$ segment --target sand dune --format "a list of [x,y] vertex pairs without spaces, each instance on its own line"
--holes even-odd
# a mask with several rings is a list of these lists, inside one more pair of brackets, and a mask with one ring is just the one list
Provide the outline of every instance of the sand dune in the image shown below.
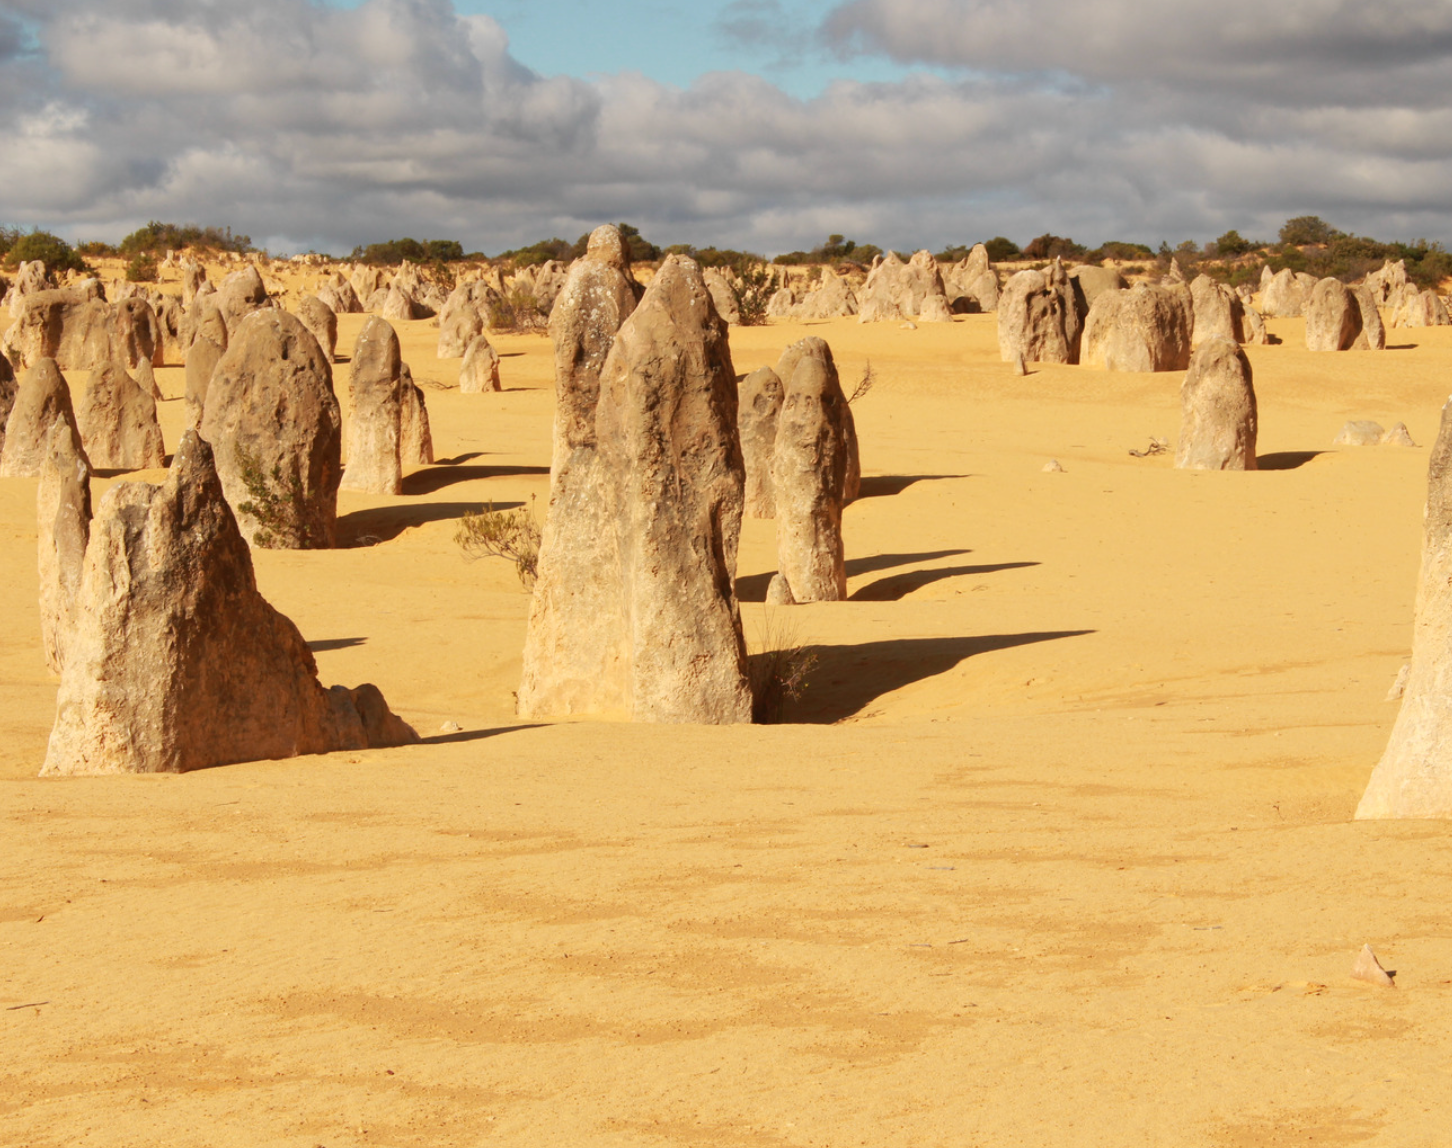
[[[1179,377],[1046,367],[1019,379],[999,360],[991,314],[909,331],[847,320],[732,330],[735,368],[748,372],[806,333],[829,339],[849,391],[870,358],[878,383],[857,405],[865,494],[844,515],[850,601],[775,612],[820,653],[808,692],[781,727],[680,728],[593,721],[521,726],[513,716],[527,600],[505,562],[467,562],[451,538],[463,510],[546,498],[552,409],[549,344],[540,336],[499,336],[504,394],[463,396],[427,322],[399,325],[405,356],[427,393],[440,465],[408,475],[401,498],[341,493],[342,550],[256,553],[260,589],[312,641],[325,682],[374,681],[427,739],[420,747],[224,767],[185,776],[36,780],[56,696],[40,657],[32,479],[0,481],[0,841],[0,1143],[37,1146],[140,1145],[1099,1145],[1440,1144],[1452,1124],[1448,833],[1441,823],[1353,823],[1350,818],[1396,713],[1382,698],[1409,650],[1427,456],[1452,376],[1452,329],[1394,330],[1387,353],[1307,354],[1299,320],[1271,320],[1284,345],[1248,348],[1260,402],[1262,473],[1189,473],[1127,451],[1179,432]],[[772,523],[745,521],[739,575],[749,641],[766,628],[765,583],[776,564]],[[1422,449],[1330,447],[1351,417],[1406,422]],[[1363,942],[1399,973],[1394,992],[1349,979]],[[178,439],[181,402],[161,410],[169,448]],[[342,316],[339,349],[350,348],[364,317]],[[163,392],[181,396],[181,369],[156,372]]]

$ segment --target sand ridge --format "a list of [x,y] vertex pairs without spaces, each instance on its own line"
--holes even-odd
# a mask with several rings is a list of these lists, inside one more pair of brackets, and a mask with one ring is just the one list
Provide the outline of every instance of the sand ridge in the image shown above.
[[[539,336],[499,336],[504,394],[460,396],[428,323],[398,324],[406,358],[427,395],[440,465],[411,473],[399,498],[342,493],[338,551],[256,553],[260,589],[313,643],[324,682],[373,680],[427,739],[422,747],[240,765],[178,777],[36,780],[56,694],[39,657],[32,479],[0,482],[0,571],[10,589],[0,644],[0,1038],[0,1142],[30,1145],[809,1145],[1438,1144],[1449,1124],[1452,973],[1444,826],[1349,820],[1396,713],[1382,698],[1409,648],[1427,454],[1452,372],[1452,330],[1392,330],[1387,353],[1308,354],[1298,319],[1269,322],[1283,345],[1249,348],[1261,409],[1260,474],[1191,474],[1127,451],[1178,433],[1179,377],[1044,366],[1019,379],[997,357],[993,315],[907,330],[846,320],[731,330],[735,368],[744,374],[807,333],[829,339],[849,392],[870,358],[878,383],[855,407],[864,460],[864,497],[845,512],[849,601],[793,608],[790,622],[821,659],[791,726],[695,728],[592,721],[520,725],[512,715],[527,601],[506,563],[465,561],[451,537],[463,509],[546,500],[551,410],[549,343]],[[771,522],[745,521],[738,576],[749,642],[762,632],[775,547]],[[1406,422],[1422,449],[1329,447],[1348,417]],[[1352,982],[1351,962],[1366,941],[1398,975],[1395,991]],[[180,434],[181,402],[160,411],[169,448]],[[341,317],[339,350],[346,355],[364,317]],[[166,366],[158,385],[178,398],[183,372]]]

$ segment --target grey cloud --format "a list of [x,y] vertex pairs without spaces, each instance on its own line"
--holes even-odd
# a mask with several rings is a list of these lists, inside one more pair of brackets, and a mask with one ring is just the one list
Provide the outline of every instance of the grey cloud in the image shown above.
[[1394,4],[1369,4],[1361,0],[1224,0],[1212,5],[1165,4],[1162,0],[1097,0],[1093,4],[1067,0],[851,0],[833,10],[821,25],[824,38],[839,49],[885,53],[898,60],[997,71],[1059,70],[1117,83],[1147,76],[1181,81],[1208,78],[1220,84],[1264,81],[1278,74],[1305,81],[1307,64],[1331,81],[1347,79],[1346,74],[1432,64],[1452,54],[1452,9],[1442,0],[1401,0]]
[[[472,248],[495,250],[554,233],[572,238],[605,219],[630,219],[659,242],[712,242],[772,251],[810,245],[834,230],[897,247],[1054,231],[1087,240],[1208,238],[1228,228],[1268,235],[1289,215],[1316,211],[1340,226],[1385,235],[1448,237],[1452,224],[1443,191],[1452,177],[1445,145],[1452,114],[1427,47],[1393,105],[1354,99],[1267,98],[1244,69],[1217,82],[1212,98],[1159,59],[1180,49],[1193,56],[1182,71],[1211,75],[1214,52],[1195,43],[1210,26],[1196,14],[1182,28],[1124,0],[1092,5],[897,0],[890,6],[870,0],[837,8],[827,26],[836,43],[954,66],[951,75],[915,74],[895,83],[837,82],[815,99],[798,100],[756,75],[717,72],[682,90],[629,72],[587,81],[538,75],[512,56],[503,30],[491,18],[458,16],[449,0],[369,0],[354,11],[298,0],[220,4],[181,0],[11,0],[35,31],[37,51],[0,59],[0,220],[54,226],[74,235],[115,238],[150,218],[228,224],[243,232],[333,250],[401,234],[456,237]],[[1340,3],[1291,0],[1262,14],[1262,29],[1294,59],[1295,15],[1309,29]],[[1408,34],[1406,15],[1389,17],[1358,56],[1354,22],[1337,42],[1356,67],[1396,88],[1372,57]],[[774,0],[731,5],[744,37],[776,20]],[[1221,45],[1253,25],[1241,0],[1225,0]],[[1409,0],[1426,42],[1440,35],[1442,7]]]

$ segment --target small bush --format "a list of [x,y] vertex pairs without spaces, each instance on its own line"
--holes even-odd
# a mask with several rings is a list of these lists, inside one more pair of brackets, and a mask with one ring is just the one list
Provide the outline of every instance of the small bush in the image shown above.
[[158,265],[154,256],[148,253],[139,253],[128,262],[125,271],[125,277],[128,282],[136,282],[147,283],[156,282],[158,277]]
[[875,374],[870,360],[866,360],[863,374],[847,401],[850,405],[869,393],[875,382]]
[[752,696],[752,719],[755,724],[776,724],[781,722],[787,702],[800,700],[808,687],[808,679],[818,660],[816,653],[802,643],[793,621],[785,620],[774,610],[765,615],[760,632],[759,650],[748,657],[749,684]]
[[465,513],[455,536],[455,541],[470,558],[498,557],[513,562],[520,581],[526,591],[531,590],[537,577],[539,553],[542,532],[533,512],[533,495],[530,504],[510,510],[498,510],[490,502],[483,511]]
[[1021,248],[1011,240],[1001,236],[997,236],[985,242],[985,247],[991,261],[996,263],[1017,260],[1021,254]]
[[491,304],[490,315],[490,326],[493,330],[505,332],[526,332],[543,330],[548,324],[548,315],[540,305],[538,299],[528,287],[520,285],[513,287],[505,294]]
[[757,326],[766,324],[768,304],[775,289],[775,282],[766,267],[759,264],[738,266],[735,280],[730,285],[737,307],[741,326]]
[[253,536],[254,545],[264,549],[287,548],[291,539],[299,539],[307,546],[323,547],[325,540],[311,538],[311,532],[303,526],[303,510],[308,500],[307,486],[296,470],[285,476],[280,465],[274,465],[269,476],[263,469],[262,462],[239,444],[236,448],[236,457],[242,481],[250,498],[238,505],[237,510],[253,519],[258,527]]
[[45,266],[47,274],[54,277],[60,272],[69,271],[82,272],[88,270],[84,260],[67,242],[48,232],[33,231],[15,239],[6,256],[6,263],[13,268],[23,262],[40,260]]

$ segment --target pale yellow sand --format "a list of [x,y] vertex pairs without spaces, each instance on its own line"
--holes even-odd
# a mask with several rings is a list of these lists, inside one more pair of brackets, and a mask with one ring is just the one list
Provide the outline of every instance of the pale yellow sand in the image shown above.
[[[1351,814],[1396,713],[1383,698],[1409,648],[1427,455],[1452,378],[1452,330],[1392,331],[1386,354],[1308,355],[1298,321],[1271,322],[1286,345],[1253,349],[1265,455],[1287,468],[1256,474],[1188,474],[1126,452],[1178,434],[1178,378],[1047,367],[1019,380],[998,360],[992,315],[908,331],[847,321],[732,331],[737,371],[763,364],[804,333],[828,337],[850,388],[870,356],[878,382],[856,409],[867,481],[845,520],[852,602],[783,611],[821,659],[793,726],[713,729],[587,722],[519,728],[512,715],[527,600],[504,562],[465,562],[451,538],[464,508],[545,498],[551,413],[549,344],[541,337],[499,337],[506,394],[426,390],[440,459],[396,499],[342,495],[344,534],[378,542],[328,553],[258,553],[261,589],[316,643],[325,683],[372,681],[430,740],[423,747],[221,768],[183,777],[36,781],[55,697],[38,649],[32,480],[0,481],[0,1005],[46,1004],[0,1012],[0,1143],[37,1146],[676,1145],[1444,1145],[1452,1124],[1452,868],[1448,824],[1353,824]],[[748,635],[760,632],[774,551],[771,522],[746,522],[740,570]],[[1406,422],[1422,449],[1331,449],[1330,440],[1348,417]],[[454,383],[458,364],[433,358],[434,328],[419,322],[401,331],[417,379]],[[1399,974],[1393,991],[1348,979],[1365,941]],[[163,425],[174,445],[182,404],[166,403]],[[160,386],[179,396],[181,370],[166,369]],[[360,324],[343,320],[345,353]]]

